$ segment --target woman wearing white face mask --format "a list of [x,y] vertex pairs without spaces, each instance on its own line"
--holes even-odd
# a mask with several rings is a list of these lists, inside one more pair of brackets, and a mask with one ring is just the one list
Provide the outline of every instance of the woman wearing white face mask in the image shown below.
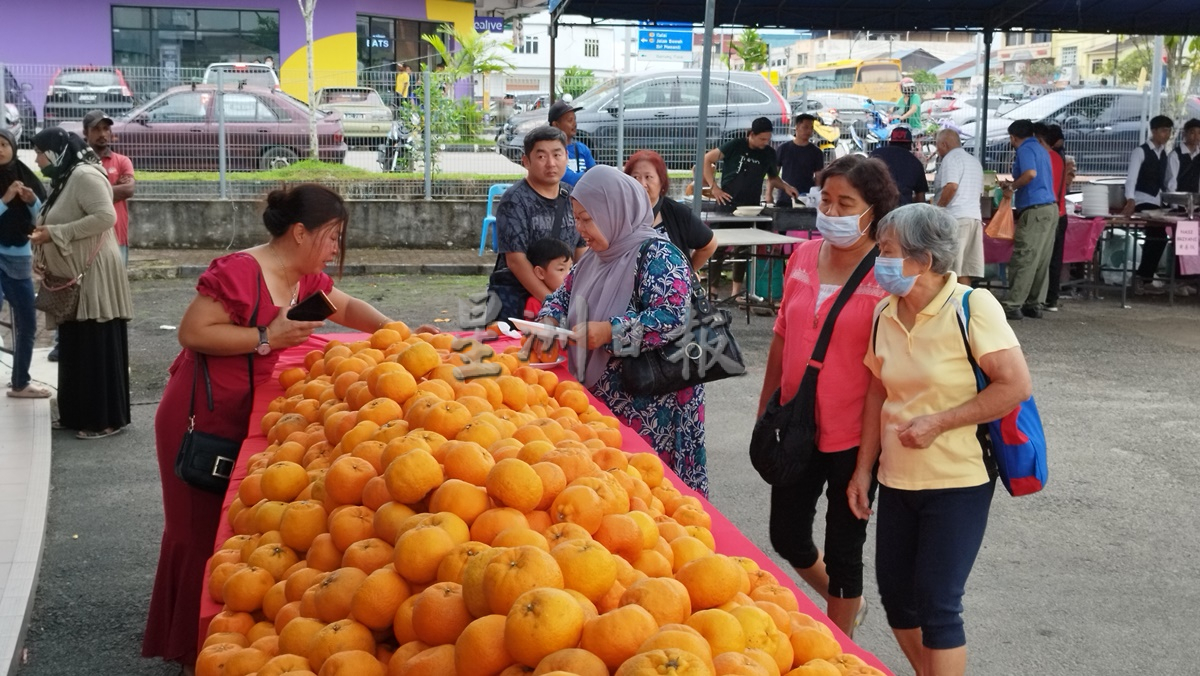
[[[852,515],[845,493],[856,464],[862,408],[871,374],[862,362],[870,336],[873,308],[886,294],[869,270],[836,317],[816,389],[817,451],[809,462],[802,480],[793,486],[772,486],[770,522],[771,544],[828,603],[828,615],[849,636],[865,615],[866,604],[862,596],[862,552],[867,522]],[[859,156],[846,156],[831,163],[817,178],[821,194],[817,225],[823,238],[799,245],[788,262],[783,297],[769,354],[759,408],[760,416],[777,387],[785,404],[795,396],[819,336],[839,293],[858,267],[874,251],[876,222],[894,209],[899,195],[884,163]],[[818,500],[827,485],[829,501],[824,552],[815,545],[811,532]]]
[[877,281],[892,295],[881,302],[865,361],[873,374],[864,407],[858,464],[848,490],[849,505],[864,520],[871,514],[869,496],[877,466],[879,496],[875,569],[882,603],[897,641],[916,672],[924,676],[958,676],[966,672],[966,642],[961,614],[964,586],[982,542],[996,480],[990,477],[976,433],[979,424],[1000,418],[1031,395],[1030,375],[1019,345],[999,302],[985,289],[976,289],[965,300],[971,315],[965,336],[973,355],[991,383],[979,392],[960,324],[967,286],[959,285],[951,266],[957,255],[957,223],[948,211],[924,203],[899,207],[878,224],[880,253],[875,270]]

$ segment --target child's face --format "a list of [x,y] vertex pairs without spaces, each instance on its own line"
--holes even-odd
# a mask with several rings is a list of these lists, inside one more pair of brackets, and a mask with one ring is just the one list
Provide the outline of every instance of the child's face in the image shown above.
[[551,289],[556,289],[560,287],[571,267],[571,262],[569,258],[563,257],[549,262],[545,267],[534,267],[535,274]]

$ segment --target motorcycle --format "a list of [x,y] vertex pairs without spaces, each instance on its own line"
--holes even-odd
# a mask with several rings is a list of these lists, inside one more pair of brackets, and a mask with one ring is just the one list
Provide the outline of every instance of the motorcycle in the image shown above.
[[863,106],[866,116],[866,122],[858,122],[850,126],[851,140],[859,154],[868,154],[881,144],[886,143],[894,126],[890,124],[886,115],[876,109],[873,101],[868,100]]
[[407,124],[402,120],[394,120],[385,141],[377,147],[377,160],[384,172],[405,172],[412,171],[415,165],[416,157],[416,138],[415,129],[420,125],[415,115],[411,124]]

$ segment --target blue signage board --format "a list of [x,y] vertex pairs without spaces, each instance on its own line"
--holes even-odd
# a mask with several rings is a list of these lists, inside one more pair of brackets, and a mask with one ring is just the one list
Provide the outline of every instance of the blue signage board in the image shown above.
[[687,31],[652,29],[639,29],[638,49],[642,51],[658,51],[691,52],[693,43],[693,32]]
[[477,33],[504,33],[504,21],[503,17],[485,16],[476,16],[474,20],[474,27]]

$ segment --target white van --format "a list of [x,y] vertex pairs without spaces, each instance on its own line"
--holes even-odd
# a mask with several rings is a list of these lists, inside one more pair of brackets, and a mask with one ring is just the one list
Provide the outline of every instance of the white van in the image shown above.
[[218,84],[218,73],[223,74],[222,81],[227,84],[241,84],[278,89],[280,84],[278,76],[272,67],[264,64],[244,63],[214,63],[207,66],[203,79],[203,84]]

